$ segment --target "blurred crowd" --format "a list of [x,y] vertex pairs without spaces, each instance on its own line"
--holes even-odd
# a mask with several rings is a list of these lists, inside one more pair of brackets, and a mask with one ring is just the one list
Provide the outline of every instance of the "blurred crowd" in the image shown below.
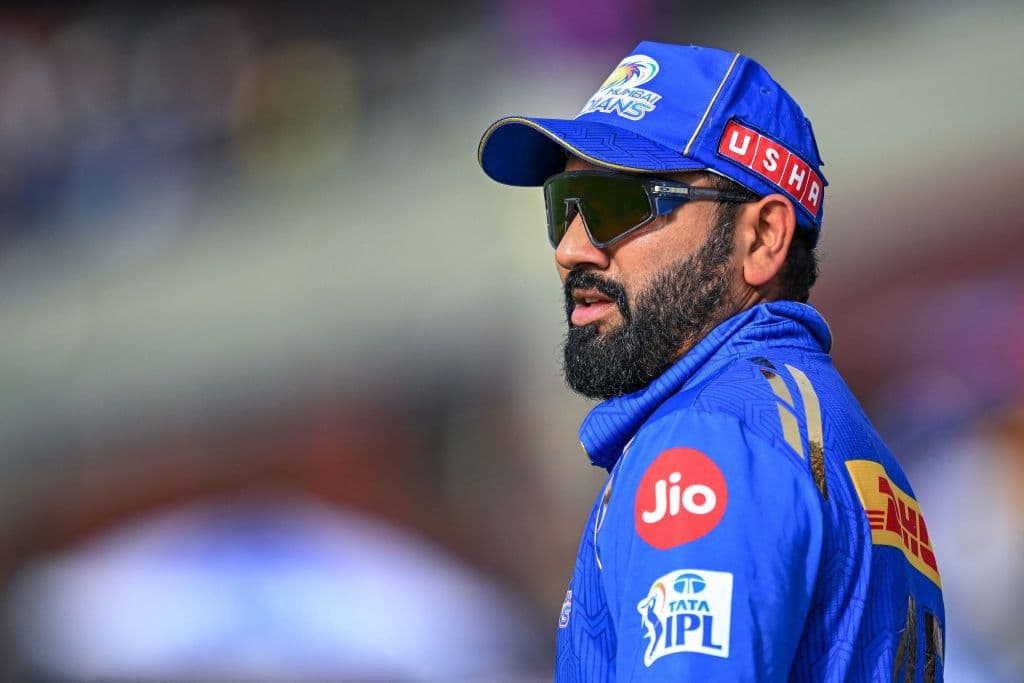
[[354,91],[373,85],[355,82],[356,66],[338,42],[325,40],[322,31],[302,30],[303,25],[276,25],[277,13],[228,6],[186,5],[183,9],[125,4],[10,14],[0,25],[0,90],[0,191],[3,237],[14,240],[23,232],[47,231],[60,239],[76,239],[75,231],[111,229],[128,223],[141,249],[148,242],[167,244],[178,230],[187,229],[190,212],[215,179],[219,184],[241,173],[285,173],[295,166],[333,163],[347,144],[358,116]]
[[[559,297],[540,226],[540,196],[493,189],[474,166],[477,135],[514,100],[528,113],[569,114],[613,63],[641,37],[761,50],[812,83],[830,80],[778,42],[780,34],[740,17],[762,3],[738,2],[725,14],[712,2],[462,2],[426,9],[418,3],[328,3],[297,9],[271,3],[23,3],[0,11],[0,306],[6,337],[0,344],[0,629],[0,678],[31,683],[94,681],[547,681],[556,623],[584,515],[603,480],[579,452],[574,432],[588,405],[568,395],[558,379]],[[812,296],[835,332],[834,358],[914,481],[938,553],[949,613],[947,680],[1008,683],[1022,679],[1024,548],[1024,277],[1020,201],[1003,163],[1024,150],[1020,134],[1004,139],[1001,157],[973,161],[998,171],[963,187],[986,198],[981,213],[933,202],[950,170],[933,166],[907,181],[884,230],[917,239],[893,253],[859,237],[874,228],[826,206],[823,281]],[[839,50],[877,38],[887,21],[923,25],[930,3],[767,3],[770,10],[808,28],[804,44]],[[843,176],[845,159],[829,141],[859,146],[812,112],[840,209],[876,188],[874,171]],[[934,33],[1006,10],[998,2],[941,10]],[[935,144],[955,143],[936,125]]]

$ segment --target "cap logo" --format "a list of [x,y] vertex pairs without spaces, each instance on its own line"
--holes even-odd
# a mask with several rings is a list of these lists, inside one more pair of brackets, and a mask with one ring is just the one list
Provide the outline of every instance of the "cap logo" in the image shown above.
[[609,76],[602,85],[600,90],[605,90],[611,88],[634,87],[645,83],[653,78],[659,70],[659,64],[651,58],[643,55],[634,55],[623,60]]
[[766,180],[800,204],[817,222],[821,207],[824,185],[820,176],[799,156],[780,143],[732,119],[726,126],[718,147],[718,154],[743,166]]
[[614,113],[624,118],[636,121],[642,119],[649,111],[653,111],[657,102],[661,99],[661,95],[651,91],[637,87],[653,79],[658,73],[660,68],[657,61],[645,55],[632,55],[621,61],[580,112],[579,116],[591,113]]

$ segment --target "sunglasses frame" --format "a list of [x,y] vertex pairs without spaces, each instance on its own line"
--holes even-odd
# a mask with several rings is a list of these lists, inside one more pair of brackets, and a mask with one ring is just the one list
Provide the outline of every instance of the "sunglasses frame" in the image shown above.
[[610,240],[600,242],[595,239],[588,226],[582,197],[568,197],[563,200],[567,205],[566,218],[562,233],[563,239],[575,216],[567,207],[571,202],[580,216],[589,240],[593,246],[603,249],[623,239],[663,215],[667,215],[688,201],[701,200],[747,202],[756,200],[757,196],[750,193],[745,194],[712,188],[696,187],[688,184],[655,177],[644,177],[612,171],[583,170],[561,172],[550,177],[543,183],[549,242],[556,249],[561,240],[554,241],[555,227],[553,223],[548,190],[550,184],[560,179],[586,177],[615,177],[632,180],[639,184],[647,197],[649,206],[649,216],[639,223],[625,229]]

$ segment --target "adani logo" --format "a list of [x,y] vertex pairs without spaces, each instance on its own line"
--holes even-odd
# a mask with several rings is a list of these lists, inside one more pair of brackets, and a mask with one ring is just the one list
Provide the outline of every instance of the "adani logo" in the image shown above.
[[677,653],[692,652],[725,658],[729,656],[729,641],[733,574],[726,572],[687,569],[670,572],[655,581],[646,597],[638,603],[637,608],[641,616],[641,624],[648,642],[644,657],[645,666],[649,667],[661,657]]

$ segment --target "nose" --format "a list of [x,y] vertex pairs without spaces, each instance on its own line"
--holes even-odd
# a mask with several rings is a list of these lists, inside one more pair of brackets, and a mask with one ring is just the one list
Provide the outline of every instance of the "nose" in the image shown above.
[[603,270],[609,266],[609,258],[605,251],[593,245],[585,228],[582,215],[577,211],[565,234],[556,248],[555,256],[557,265],[564,270],[573,270],[588,265]]

